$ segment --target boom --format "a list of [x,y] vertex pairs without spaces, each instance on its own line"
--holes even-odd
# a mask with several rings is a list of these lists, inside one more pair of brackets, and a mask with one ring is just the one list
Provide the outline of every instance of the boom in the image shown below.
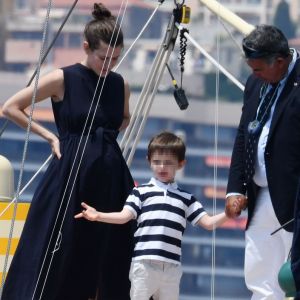
[[254,28],[254,26],[248,23],[228,9],[215,0],[199,0],[202,4],[206,6],[209,10],[220,17],[225,21],[230,24],[238,30],[245,35],[246,35],[251,32]]

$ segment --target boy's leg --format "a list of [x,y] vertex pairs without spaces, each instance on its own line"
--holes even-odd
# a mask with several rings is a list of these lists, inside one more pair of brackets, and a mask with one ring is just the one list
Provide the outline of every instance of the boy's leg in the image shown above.
[[163,276],[161,276],[159,290],[153,295],[153,299],[156,300],[178,300],[179,298],[179,290],[180,282],[182,274],[182,270],[180,265],[178,265],[167,263],[162,263],[164,264],[163,271]]
[[136,261],[137,262],[132,262],[130,270],[129,278],[131,282],[130,299],[133,300],[149,300],[150,298],[155,292],[158,288],[158,284],[157,275],[153,269],[150,265],[144,262]]

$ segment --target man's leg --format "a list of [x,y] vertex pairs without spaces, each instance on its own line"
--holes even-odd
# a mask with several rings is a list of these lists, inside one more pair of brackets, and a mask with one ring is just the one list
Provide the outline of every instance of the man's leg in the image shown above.
[[253,294],[251,300],[280,300],[284,299],[284,293],[281,289],[278,283],[278,274],[282,265],[286,260],[290,250],[292,238],[292,234],[282,230],[271,236],[270,233],[277,229],[280,225],[275,215],[272,205],[268,190],[264,188],[259,193],[257,201],[257,207],[250,225],[246,233],[245,264],[245,279],[247,287]]

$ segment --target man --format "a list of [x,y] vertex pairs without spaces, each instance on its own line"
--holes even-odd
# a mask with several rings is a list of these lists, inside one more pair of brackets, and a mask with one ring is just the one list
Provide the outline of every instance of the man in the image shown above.
[[[234,216],[239,214],[244,204],[241,200],[248,199],[248,221],[246,226],[245,269],[245,279],[247,287],[252,293],[252,300],[280,300],[284,299],[284,293],[280,288],[277,280],[279,269],[288,257],[292,240],[293,223],[289,221],[293,218],[294,204],[300,172],[300,67],[297,51],[289,48],[287,40],[281,31],[273,26],[259,25],[250,34],[243,39],[243,49],[246,61],[252,72],[247,81],[244,93],[244,103],[241,117],[233,150],[226,196],[226,210],[228,216]],[[271,235],[277,229],[282,225],[283,229]],[[238,205],[236,199],[240,199]]]

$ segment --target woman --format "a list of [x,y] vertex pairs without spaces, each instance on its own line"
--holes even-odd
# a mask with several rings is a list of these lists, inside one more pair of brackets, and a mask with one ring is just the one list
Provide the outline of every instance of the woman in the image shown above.
[[[35,193],[19,244],[6,279],[2,299],[9,300],[45,299],[58,300],[62,299],[83,300],[92,298],[122,300],[129,299],[129,291],[130,285],[128,277],[133,240],[132,235],[132,224],[125,226],[95,224],[82,220],[74,220],[73,216],[80,208],[80,203],[86,199],[99,210],[110,211],[121,210],[125,201],[133,186],[133,181],[116,140],[119,130],[125,128],[129,122],[129,88],[120,75],[111,71],[120,56],[123,46],[123,36],[113,16],[102,4],[94,4],[93,19],[85,26],[83,47],[86,55],[82,62],[54,71],[40,79],[36,95],[36,103],[51,97],[54,115],[59,137],[35,122],[32,123],[32,131],[48,141],[51,146],[54,157],[49,166]],[[35,88],[31,86],[22,90],[7,100],[3,107],[3,114],[22,127],[27,127],[28,117],[24,111],[30,104]]]

